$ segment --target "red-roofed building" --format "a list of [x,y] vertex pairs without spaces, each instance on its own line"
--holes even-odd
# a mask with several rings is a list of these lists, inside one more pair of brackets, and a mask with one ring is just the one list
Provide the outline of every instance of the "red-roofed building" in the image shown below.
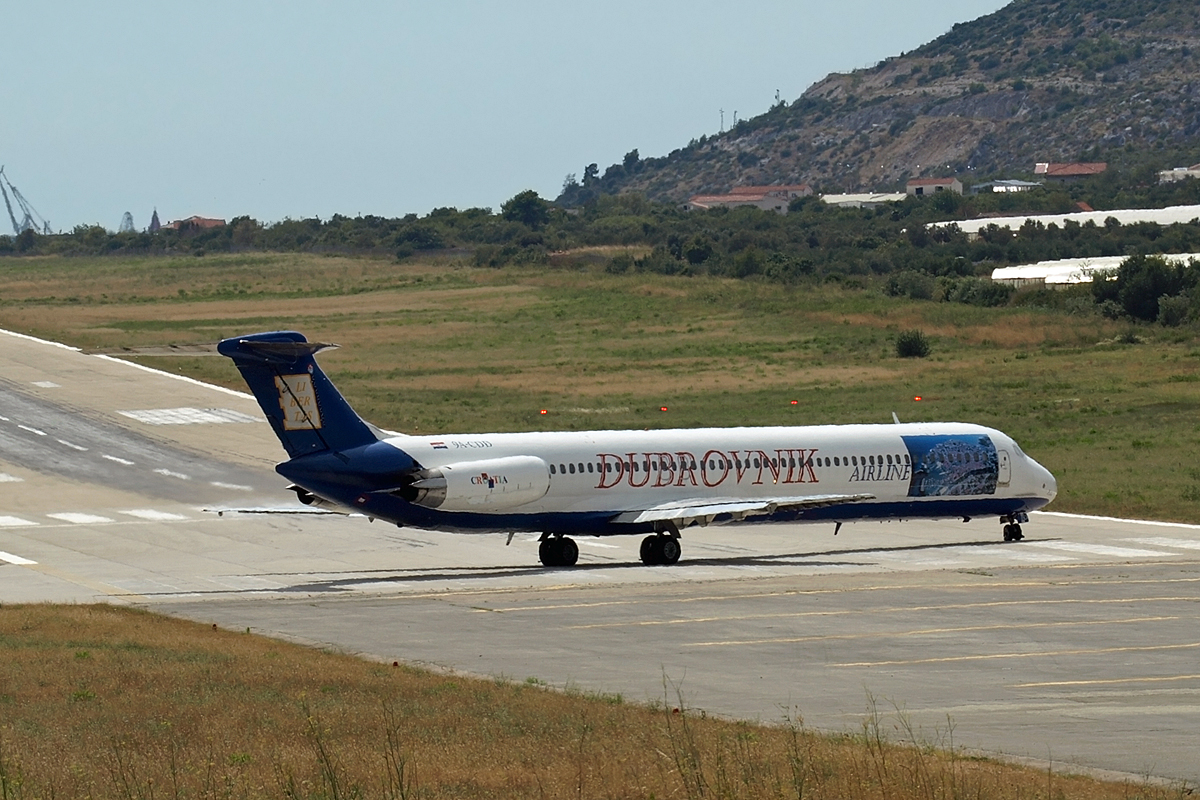
[[177,230],[190,229],[207,229],[221,227],[226,224],[225,220],[213,218],[206,218],[198,216],[193,216],[185,219],[173,221],[169,223],[164,227]]
[[731,189],[729,193],[733,195],[746,194],[771,194],[784,197],[790,200],[799,197],[811,196],[813,192],[812,188],[807,184],[797,185],[738,186]]
[[963,195],[963,184],[956,178],[917,178],[908,180],[906,187],[906,194],[914,196],[924,196],[944,191],[950,191],[960,195]]
[[1102,173],[1107,170],[1107,164],[1103,162],[1090,162],[1060,163],[1040,162],[1035,165],[1034,173],[1048,180],[1062,183],[1076,181]]
[[750,206],[783,214],[787,213],[789,204],[792,199],[812,195],[812,189],[806,184],[796,185],[762,186],[749,186],[735,187],[727,194],[695,195],[683,206],[683,210],[705,210],[718,207],[737,207]]

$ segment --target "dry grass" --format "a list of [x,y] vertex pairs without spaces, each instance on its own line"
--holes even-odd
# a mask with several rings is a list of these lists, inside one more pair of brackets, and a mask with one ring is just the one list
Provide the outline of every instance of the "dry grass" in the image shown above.
[[[420,432],[719,426],[889,421],[894,410],[905,420],[964,420],[993,425],[1013,435],[1061,479],[1057,510],[1200,522],[1200,473],[1192,455],[1200,444],[1200,354],[1195,329],[1136,328],[1144,344],[1119,344],[1128,326],[1099,318],[1023,308],[990,309],[888,298],[875,291],[827,285],[788,287],[748,281],[606,273],[600,268],[482,270],[451,261],[427,264],[290,254],[176,259],[7,259],[0,262],[0,325],[92,349],[200,343],[254,330],[292,328],[345,347],[321,357],[326,368],[363,417],[391,429]],[[223,358],[157,357],[142,363],[241,389],[239,376]],[[924,360],[895,358],[894,338],[905,329],[921,329],[932,340],[933,356]]]
[[[913,742],[902,721],[868,713],[859,736],[826,736],[806,731],[797,720],[770,727],[708,719],[679,705],[668,686],[667,703],[657,708],[625,704],[617,697],[558,693],[527,683],[467,679],[390,666],[123,608],[45,605],[0,607],[0,798],[346,798],[357,797],[476,798],[574,797],[579,798],[919,798],[1166,798],[1183,796],[1183,789],[1109,783],[998,763]],[[895,725],[902,743],[887,740]]]

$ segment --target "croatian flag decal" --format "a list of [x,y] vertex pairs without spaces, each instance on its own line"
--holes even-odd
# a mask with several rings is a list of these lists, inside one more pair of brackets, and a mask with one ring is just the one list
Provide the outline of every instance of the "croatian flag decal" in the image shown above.
[[434,450],[445,450],[449,447],[443,442],[431,442],[431,445]]

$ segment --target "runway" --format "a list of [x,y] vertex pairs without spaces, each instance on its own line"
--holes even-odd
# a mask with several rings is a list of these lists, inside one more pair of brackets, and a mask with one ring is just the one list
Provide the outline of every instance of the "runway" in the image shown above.
[[0,332],[0,602],[117,602],[386,659],[648,700],[686,703],[713,713],[772,722],[788,714],[822,729],[857,729],[871,706],[895,724],[902,718],[932,741],[1054,761],[1063,772],[1076,765],[1200,782],[1200,527],[1037,513],[1025,527],[1027,541],[1003,545],[997,521],[846,525],[835,539],[832,525],[721,527],[685,532],[683,562],[673,567],[643,567],[637,560],[638,537],[580,540],[580,566],[548,570],[537,563],[534,536],[459,536],[402,529],[360,518],[223,514],[205,509],[293,504],[285,482],[271,468],[283,453],[251,397],[31,339]]

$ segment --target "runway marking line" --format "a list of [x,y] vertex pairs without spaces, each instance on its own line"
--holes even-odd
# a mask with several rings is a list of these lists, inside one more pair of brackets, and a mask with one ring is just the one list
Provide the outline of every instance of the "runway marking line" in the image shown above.
[[1065,686],[1084,686],[1141,683],[1170,682],[1188,680],[1200,680],[1200,674],[1150,677],[1132,678],[1062,681],[1013,684],[1009,688],[1043,688]]
[[1074,519],[1109,522],[1166,527],[1173,527],[1196,530],[1200,530],[1200,525],[1194,524],[1121,518],[1060,512],[1037,511],[1031,512],[1031,516],[1047,516]]
[[[988,589],[1043,588],[1068,588],[1081,585],[1089,586],[1194,583],[1200,582],[1200,577],[1192,578],[1091,580],[1068,581],[1060,580],[906,585],[888,585],[783,591],[730,595],[713,595],[677,598],[654,598],[504,607],[488,609],[489,613],[509,613],[531,611],[552,611],[579,608],[597,608],[646,604],[656,605],[745,600],[778,597],[795,597],[844,594],[877,591],[897,591],[918,588],[922,590]],[[501,590],[452,591],[424,596],[443,596],[493,594],[512,594],[515,590]],[[588,588],[581,584],[568,584],[552,587],[531,587],[520,591],[534,593]],[[1073,569],[1078,569],[1080,565],[1069,565]],[[1058,568],[1047,565],[1047,569]]]
[[118,512],[140,519],[150,521],[179,521],[189,519],[186,516],[169,512],[160,511],[152,509],[131,509]]
[[127,466],[134,465],[135,462],[119,457],[106,454],[102,454],[102,458]]
[[0,527],[16,527],[35,526],[39,524],[39,523],[15,516],[0,516]]
[[17,427],[24,430],[35,434],[39,436],[45,436],[48,434],[46,432],[36,428],[22,424],[18,424]]
[[56,439],[57,442],[67,447],[80,452],[87,452],[89,448],[75,444],[66,440],[60,439]]
[[74,512],[46,513],[47,517],[63,521],[74,524],[90,524],[111,523],[115,521],[110,518],[93,514]]
[[6,552],[0,551],[0,561],[2,561],[13,565],[20,566],[37,565],[36,561],[31,560]]
[[12,483],[23,482],[25,479],[6,473],[0,473],[0,483]]
[[1014,659],[1079,655],[1093,655],[1126,652],[1149,652],[1200,648],[1200,642],[1171,645],[1132,646],[1122,647],[1035,652],[943,657],[924,659],[865,662],[850,662],[829,664],[832,667],[864,667],[897,666],[974,661],[1005,659]]
[[989,625],[933,628],[891,632],[887,631],[856,634],[838,634],[764,639],[738,640],[685,643],[683,647],[707,647],[740,646],[874,638],[888,638],[932,635],[937,634],[1005,630],[1021,630],[1140,623],[1177,620],[1182,618],[1177,616],[1149,617],[1108,620],[1061,621],[1042,623]]
[[732,622],[765,619],[786,619],[795,618],[955,610],[1007,607],[1031,605],[1035,606],[1075,604],[1079,605],[1128,604],[1150,602],[1200,602],[1200,598],[1192,596],[1167,596],[1163,597],[1095,599],[1023,600],[917,606],[897,606],[874,609],[835,609],[824,611],[749,614],[745,615],[700,617],[666,620],[657,619],[620,622],[597,623],[568,626],[567,630],[651,626],[660,626],[720,622]]
[[1122,540],[1124,541],[1155,546],[1191,550],[1200,550],[1200,540],[1182,539],[1174,539],[1167,537],[1136,537]]

